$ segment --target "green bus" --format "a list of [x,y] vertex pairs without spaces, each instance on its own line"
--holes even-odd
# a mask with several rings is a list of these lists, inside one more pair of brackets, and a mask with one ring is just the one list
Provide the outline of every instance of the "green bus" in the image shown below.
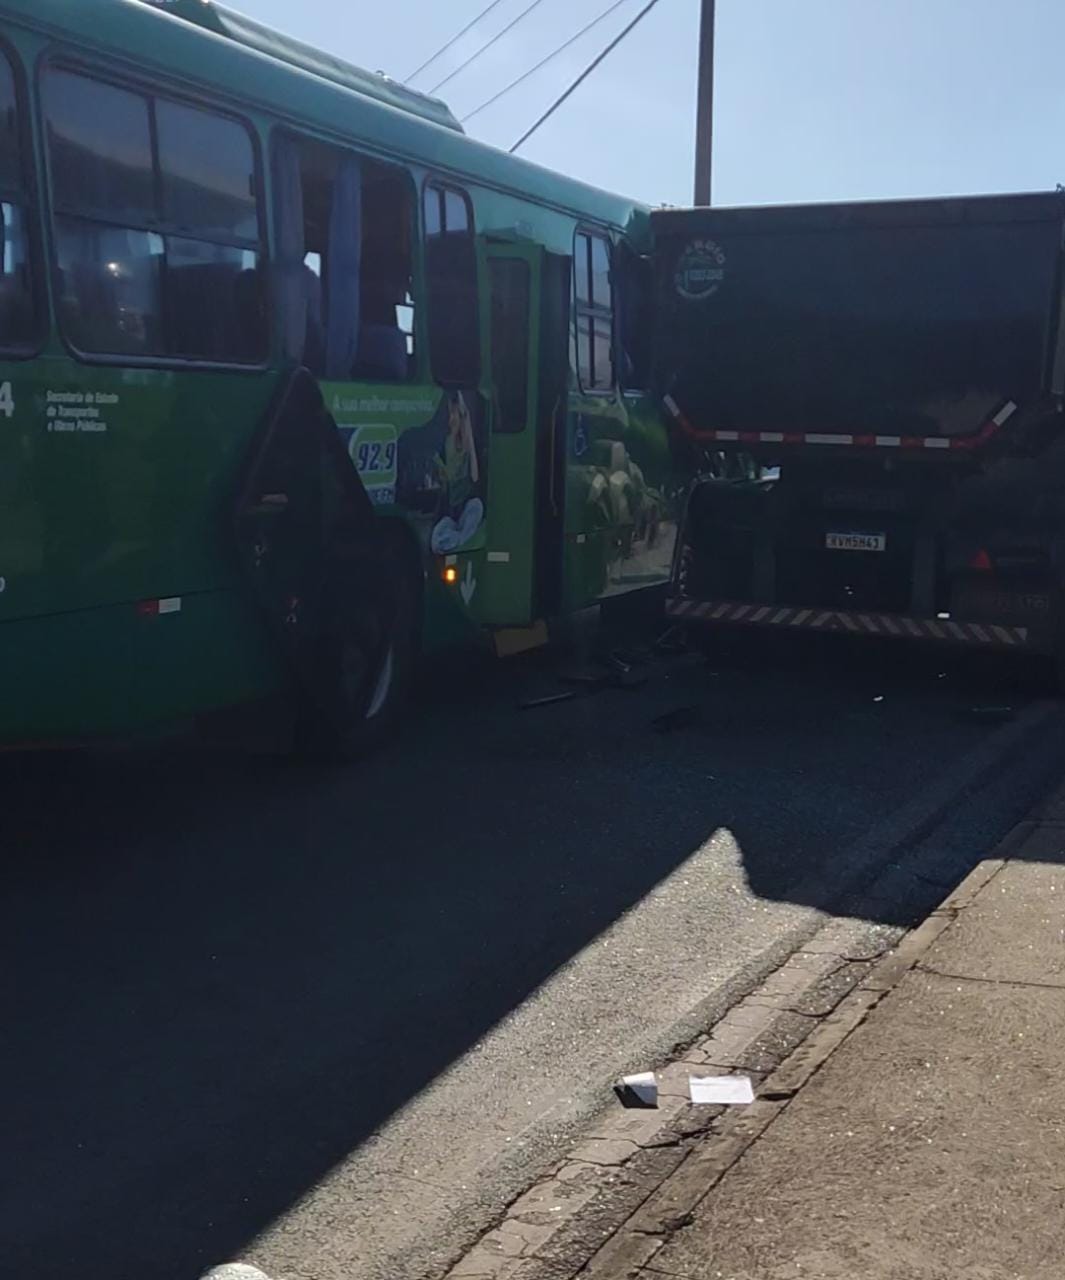
[[205,0],[0,0],[0,488],[0,744],[8,746],[115,734],[262,701],[293,706],[307,740],[343,749],[363,747],[395,718],[418,652],[489,634],[503,653],[538,642],[548,620],[669,577],[678,484],[662,414],[647,391],[652,280],[648,210],[471,140],[444,104],[300,44]]

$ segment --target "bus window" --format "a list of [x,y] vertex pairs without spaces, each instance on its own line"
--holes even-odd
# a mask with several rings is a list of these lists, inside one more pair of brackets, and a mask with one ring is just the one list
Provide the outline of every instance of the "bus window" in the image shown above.
[[20,114],[13,70],[6,57],[0,54],[0,230],[2,250],[0,257],[0,347],[10,349],[30,346],[36,336],[33,283],[31,273],[26,191],[21,142]]
[[642,257],[622,241],[617,251],[618,275],[617,302],[619,375],[623,387],[631,391],[642,391],[648,388],[651,373],[654,307],[652,266],[649,258]]
[[254,152],[250,136],[241,124],[180,104],[162,101],[157,104],[156,118],[165,220],[200,236],[216,236],[254,242],[260,239]]
[[277,201],[279,294],[283,316],[285,353],[319,377],[335,380],[405,381],[414,374],[413,205],[411,181],[406,171],[315,140],[279,134],[275,145],[274,168]]
[[430,356],[433,379],[444,386],[475,386],[480,374],[480,339],[476,247],[472,212],[467,195],[457,189],[430,182],[425,188],[424,203]]
[[613,354],[613,295],[610,242],[605,236],[578,231],[575,238],[574,254],[576,346],[576,370],[581,388],[585,391],[610,390],[615,384]]
[[156,214],[154,187],[149,100],[145,96],[63,71],[52,71],[47,78],[48,128],[52,170],[53,198],[56,209],[94,213],[117,222],[150,222]]
[[147,231],[108,226],[99,223],[56,215],[56,264],[60,281],[59,308],[63,331],[77,349],[88,352],[140,356],[161,353],[165,347],[162,325],[161,287],[164,246],[161,236]]
[[45,80],[45,103],[52,182],[59,317],[65,335],[80,352],[111,356],[169,357],[217,363],[259,363],[266,353],[256,169],[252,139],[243,125],[217,113],[122,88],[70,71],[51,69]]
[[23,183],[19,121],[19,116],[13,71],[6,57],[0,54],[0,185],[6,190],[21,190]]
[[367,161],[363,162],[362,207],[362,239],[360,273],[361,304],[360,339],[354,369],[356,379],[401,381],[413,374],[414,333],[414,304],[412,285],[414,209],[411,180],[404,170]]

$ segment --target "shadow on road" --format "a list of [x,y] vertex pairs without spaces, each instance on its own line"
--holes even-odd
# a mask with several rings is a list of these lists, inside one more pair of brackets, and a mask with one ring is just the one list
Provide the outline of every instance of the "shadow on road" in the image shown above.
[[[196,1277],[207,1264],[233,1255],[566,962],[638,902],[723,826],[739,840],[750,887],[761,898],[827,902],[824,873],[848,843],[942,767],[994,731],[980,705],[1022,705],[1035,691],[1014,673],[989,692],[955,662],[865,657],[841,664],[838,647],[784,651],[746,642],[735,652],[654,663],[648,684],[524,713],[514,710],[521,694],[555,686],[556,672],[534,662],[501,672],[461,666],[439,672],[426,709],[400,741],[360,767],[318,773],[239,753],[195,751],[179,743],[135,751],[10,759],[1,766],[7,883],[4,906],[8,1036],[1,1081],[9,1113],[4,1140],[11,1182],[0,1209],[5,1273],[25,1280]],[[657,732],[655,719],[682,706],[696,709],[681,727]]]

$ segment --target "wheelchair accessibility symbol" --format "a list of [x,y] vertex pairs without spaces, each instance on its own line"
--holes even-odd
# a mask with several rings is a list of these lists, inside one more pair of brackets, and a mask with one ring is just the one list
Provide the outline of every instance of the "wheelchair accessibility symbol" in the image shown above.
[[573,438],[573,450],[576,457],[580,458],[587,452],[590,444],[587,429],[583,421],[579,419]]

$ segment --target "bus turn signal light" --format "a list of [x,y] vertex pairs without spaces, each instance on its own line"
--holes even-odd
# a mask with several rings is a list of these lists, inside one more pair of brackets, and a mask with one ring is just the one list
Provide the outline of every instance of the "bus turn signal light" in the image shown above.
[[458,572],[456,567],[449,565],[443,571],[444,581],[449,584],[454,584],[458,578]]

